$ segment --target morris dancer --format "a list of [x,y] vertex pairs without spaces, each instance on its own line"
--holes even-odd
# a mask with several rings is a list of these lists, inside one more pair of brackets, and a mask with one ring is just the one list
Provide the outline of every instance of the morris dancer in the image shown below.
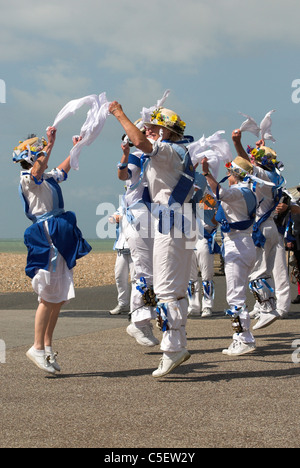
[[229,189],[223,189],[209,171],[209,165],[206,158],[202,162],[203,171],[208,183],[219,201],[219,208],[215,219],[220,223],[224,238],[224,252],[225,272],[227,288],[227,300],[229,307],[227,313],[232,319],[232,324],[234,332],[233,341],[229,348],[223,350],[223,354],[231,356],[239,356],[254,351],[256,347],[255,340],[250,330],[250,318],[246,303],[247,297],[248,279],[255,262],[255,247],[251,235],[256,209],[256,198],[249,186],[249,184],[243,181],[246,175],[253,172],[253,166],[238,156],[231,164],[227,164],[228,172]]
[[[59,184],[67,179],[67,175],[70,170],[70,156],[57,168],[45,173],[56,138],[56,131],[55,127],[48,127],[47,132],[48,141],[34,137],[21,143],[13,152],[13,162],[21,164],[22,168],[20,184],[20,193],[26,216],[34,223],[25,232],[24,242],[28,250],[26,273],[32,280],[33,289],[38,294],[39,304],[36,314],[35,323],[35,337],[34,344],[26,354],[29,359],[42,370],[48,373],[53,374],[60,369],[52,349],[53,334],[62,305],[75,297],[72,269],[76,266],[76,260],[88,254],[92,248],[82,237],[81,231],[77,227],[75,214],[71,212],[65,212],[62,192]],[[72,142],[77,144],[78,140]]]
[[[123,224],[122,207],[120,207],[115,214],[108,219],[111,224],[116,224],[116,241],[114,245],[113,250],[117,252],[117,255],[115,265],[115,278],[118,295],[118,304],[114,309],[110,311],[110,315],[119,315],[123,313],[129,313],[130,311],[131,285],[134,274],[134,268],[129,247],[124,235],[123,228]],[[130,274],[131,281],[129,285],[129,276]]]
[[[142,198],[146,183],[145,179],[141,171],[142,167],[141,160],[142,153],[140,151],[130,152],[131,142],[127,141],[128,137],[126,135],[121,146],[123,152],[121,160],[118,166],[118,175],[119,179],[126,182],[126,191],[123,197],[122,203],[123,217],[123,230],[125,238],[129,246],[134,267],[134,275],[131,280],[133,284],[131,297],[130,318],[131,322],[125,331],[142,346],[151,347],[158,345],[160,341],[153,335],[153,327],[151,321],[156,319],[155,305],[156,307],[155,296],[153,290],[153,237],[151,233],[151,213],[143,202]],[[134,124],[138,125],[139,121]]]
[[256,143],[257,148],[248,148],[249,154],[244,150],[241,141],[241,130],[235,130],[232,135],[233,141],[238,155],[248,161],[252,162],[254,169],[253,175],[258,177],[262,183],[257,183],[256,188],[256,193],[258,204],[256,221],[253,228],[253,237],[256,247],[256,263],[250,276],[250,287],[251,291],[260,304],[259,318],[253,329],[256,330],[268,327],[275,321],[281,317],[277,310],[275,294],[275,287],[272,275],[277,247],[279,243],[279,235],[278,230],[274,221],[275,211],[280,201],[282,194],[281,187],[284,181],[277,168],[282,164],[277,161],[277,155],[275,151],[270,148],[265,146],[265,141],[262,139]]
[[149,121],[145,121],[146,131],[146,136],[129,120],[118,102],[114,102],[109,105],[109,110],[117,119],[136,148],[142,151],[149,161],[146,169],[150,198],[150,202],[154,203],[158,209],[158,227],[155,231],[153,265],[154,290],[159,302],[159,315],[162,323],[163,337],[161,344],[163,356],[157,370],[153,373],[153,377],[158,378],[164,376],[189,359],[190,355],[186,348],[187,342],[185,327],[187,322],[188,304],[186,293],[189,283],[193,248],[187,249],[185,235],[177,231],[170,217],[170,206],[174,203],[181,205],[191,199],[194,191],[194,169],[190,159],[186,158],[187,151],[182,142],[185,128],[185,124],[176,113],[168,109],[160,108],[153,112]]
[[[215,287],[213,279],[214,277],[214,264],[215,254],[220,254],[220,247],[215,241],[215,237],[217,233],[218,224],[215,220],[216,208],[216,200],[211,194],[206,193],[204,197],[200,202],[200,206],[204,206],[204,236],[199,236],[193,256],[192,263],[191,278],[188,291],[189,305],[189,316],[199,316],[201,308],[200,297],[202,288],[202,318],[207,318],[212,316],[212,310],[214,305]],[[201,271],[202,282],[201,287],[199,276]]]

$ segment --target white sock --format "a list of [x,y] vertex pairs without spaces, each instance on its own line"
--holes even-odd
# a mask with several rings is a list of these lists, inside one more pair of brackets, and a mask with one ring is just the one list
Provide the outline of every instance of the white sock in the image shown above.
[[53,354],[52,347],[50,346],[45,346],[45,352],[47,355],[52,354]]
[[44,356],[45,352],[45,350],[38,350],[33,346],[32,348],[37,355]]

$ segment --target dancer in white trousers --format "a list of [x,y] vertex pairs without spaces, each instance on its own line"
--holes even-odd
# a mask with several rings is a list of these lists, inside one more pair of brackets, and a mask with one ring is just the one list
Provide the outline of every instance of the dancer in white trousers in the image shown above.
[[[187,166],[183,160],[187,152],[181,141],[184,134],[185,124],[176,113],[168,109],[160,108],[153,112],[149,122],[144,122],[146,127],[146,136],[138,130],[134,124],[128,119],[119,103],[112,102],[108,111],[116,117],[135,146],[143,152],[148,158],[146,173],[150,203],[155,204],[154,212],[157,217],[154,242],[153,267],[153,276],[154,290],[159,302],[158,309],[163,331],[163,338],[161,344],[163,355],[158,368],[152,375],[157,378],[164,376],[189,359],[190,355],[187,350],[186,326],[188,310],[188,301],[186,296],[191,268],[191,262],[194,245],[187,249],[186,236],[175,228],[172,220],[170,207],[173,200],[181,205],[190,200],[194,191],[194,169],[190,160]],[[184,188],[176,191],[180,182],[184,182]],[[192,174],[187,177],[183,174],[189,171]]]
[[[123,225],[123,216],[120,214],[122,209],[121,206],[118,210],[109,220],[112,224],[116,224],[116,240],[113,250],[117,252],[117,255],[115,265],[115,278],[118,295],[118,304],[114,309],[110,311],[110,315],[119,315],[123,313],[129,313],[130,311],[131,288],[132,278],[134,278],[134,268],[128,243],[125,238],[122,225]],[[129,274],[131,279],[129,284]]]
[[125,331],[142,346],[151,347],[158,345],[160,341],[153,335],[153,326],[151,321],[156,319],[155,300],[153,289],[153,236],[151,232],[151,214],[143,201],[143,194],[145,189],[146,183],[144,174],[141,174],[142,167],[141,158],[142,154],[141,151],[130,152],[130,147],[132,144],[129,140],[122,143],[121,147],[123,151],[121,161],[118,166],[118,178],[126,182],[126,191],[122,200],[122,209],[123,221],[122,226],[124,231],[124,235],[129,247],[134,267],[134,275],[132,278],[132,289],[130,311],[131,322]]
[[277,169],[278,163],[276,152],[270,148],[264,146],[265,142],[261,140],[256,143],[257,148],[248,148],[249,154],[244,150],[241,141],[241,130],[235,130],[232,135],[233,141],[238,155],[248,161],[252,161],[254,168],[254,175],[260,179],[264,184],[258,183],[256,187],[256,193],[258,204],[257,214],[255,223],[253,227],[253,237],[256,247],[256,262],[250,276],[250,287],[251,291],[260,304],[259,311],[258,320],[253,329],[256,330],[268,327],[275,321],[280,318],[280,314],[277,310],[274,281],[272,277],[274,266],[274,262],[279,242],[279,235],[277,227],[274,221],[275,211],[278,205],[282,195],[281,186],[284,180]]
[[227,300],[229,307],[227,315],[231,316],[234,333],[232,344],[222,353],[232,356],[239,356],[254,351],[256,347],[255,340],[250,330],[250,318],[246,303],[248,286],[248,279],[255,262],[255,247],[251,236],[252,232],[252,226],[254,221],[257,201],[255,196],[249,187],[248,183],[243,182],[246,174],[253,172],[252,164],[238,157],[232,163],[227,165],[229,173],[229,190],[221,187],[209,171],[209,165],[205,158],[202,163],[203,171],[211,188],[220,202],[216,220],[220,222],[224,237],[224,252],[225,272],[227,288]]
[[[214,277],[214,267],[215,253],[220,253],[220,248],[215,241],[215,237],[217,232],[218,224],[214,219],[216,213],[215,209],[216,201],[210,194],[206,194],[204,198],[200,201],[200,205],[204,208],[204,236],[200,235],[196,245],[192,261],[191,277],[188,290],[189,306],[189,316],[198,316],[201,314],[201,318],[207,318],[212,316],[212,310],[214,305],[215,287],[213,279]],[[201,281],[199,276],[201,272]],[[202,306],[202,315],[201,313]]]

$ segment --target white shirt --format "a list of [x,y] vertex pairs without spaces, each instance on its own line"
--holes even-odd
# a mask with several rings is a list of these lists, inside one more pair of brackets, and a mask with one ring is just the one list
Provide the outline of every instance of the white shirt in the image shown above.
[[[258,206],[257,211],[256,217],[256,221],[259,219],[274,206],[274,199],[272,190],[274,187],[267,185],[260,185],[258,182],[255,193],[257,197]],[[255,166],[254,169],[254,175],[263,180],[270,182],[270,178],[268,176],[267,172],[263,169],[259,167]],[[273,219],[276,213],[274,209],[269,219]]]
[[[146,169],[146,176],[151,197],[153,202],[162,205],[168,205],[169,199],[181,176],[184,169],[184,164],[179,155],[171,145],[167,143],[154,141],[150,140],[153,145],[153,151],[150,155],[150,161]],[[187,203],[191,199],[194,189],[193,187],[185,200]]]
[[50,212],[55,208],[56,201],[54,192],[51,186],[46,180],[52,178],[59,183],[66,179],[66,174],[58,169],[54,169],[48,173],[44,173],[43,177],[43,181],[39,186],[35,181],[31,179],[31,175],[32,168],[28,171],[21,171],[20,183],[22,192],[29,206],[28,214],[38,217]]
[[[219,195],[220,199],[222,203],[222,207],[225,213],[228,222],[231,223],[240,222],[249,219],[248,208],[244,197],[241,190],[238,188],[245,187],[249,187],[247,183],[242,182],[232,186],[228,189],[220,188]],[[253,229],[252,225],[251,227],[246,230],[241,231],[244,233],[251,233]]]
[[[139,184],[140,176],[141,172],[141,168],[133,164],[129,164],[128,167],[132,174],[131,178],[126,181],[126,186],[125,201],[127,207],[131,206],[135,203],[139,202],[142,198],[144,190],[146,183],[143,179]],[[132,154],[140,158],[142,155],[142,151],[137,151]],[[134,186],[139,183],[135,189]]]

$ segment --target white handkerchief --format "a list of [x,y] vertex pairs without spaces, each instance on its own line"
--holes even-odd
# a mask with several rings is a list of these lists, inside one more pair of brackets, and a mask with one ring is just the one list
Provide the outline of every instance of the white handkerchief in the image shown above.
[[86,120],[81,129],[80,135],[83,139],[73,147],[70,152],[71,158],[71,167],[77,171],[79,168],[79,158],[81,150],[85,146],[89,146],[97,137],[100,133],[109,114],[109,103],[106,97],[106,92],[99,95],[92,95],[71,101],[63,107],[56,117],[53,126],[56,128],[62,121],[75,113],[80,108],[84,105],[88,105],[90,109],[87,114]]
[[268,112],[260,124],[261,136],[263,140],[270,140],[274,142],[276,141],[273,137],[271,131],[272,122],[271,118],[271,114],[275,112],[275,110],[271,110],[273,111]]
[[247,131],[252,133],[258,137],[259,137],[260,132],[260,128],[252,117],[249,116],[240,112],[239,112],[241,115],[247,118],[247,120],[243,122],[240,128],[241,132],[243,132]]
[[218,174],[221,161],[225,163],[231,161],[233,158],[228,142],[221,136],[226,132],[222,131],[218,131],[206,139],[204,135],[203,137],[197,141],[187,145],[191,159],[194,165],[201,162],[205,157],[207,158],[211,172],[216,179],[218,178]]
[[268,112],[261,122],[259,127],[258,125],[254,119],[246,114],[239,112],[242,115],[247,118],[247,120],[243,122],[240,128],[241,131],[243,132],[247,131],[252,133],[258,137],[261,135],[261,139],[266,140],[270,140],[274,142],[276,141],[272,135],[271,130],[272,123],[271,116],[271,114],[276,111],[275,110],[271,110],[273,111]]

